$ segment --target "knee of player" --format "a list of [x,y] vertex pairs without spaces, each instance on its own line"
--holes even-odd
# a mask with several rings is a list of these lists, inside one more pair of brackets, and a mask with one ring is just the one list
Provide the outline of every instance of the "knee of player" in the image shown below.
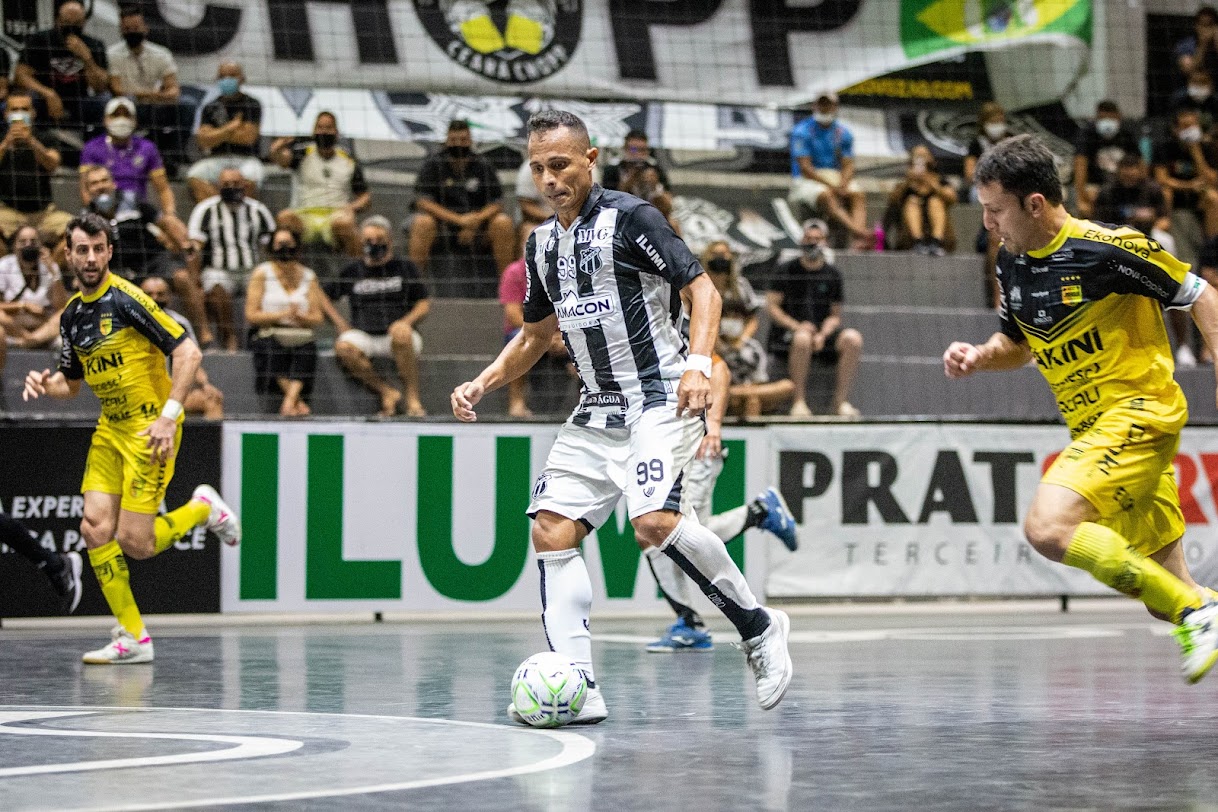
[[114,523],[106,518],[92,517],[86,513],[82,518],[79,531],[89,547],[94,548],[107,543],[114,538]]
[[658,510],[643,514],[631,520],[635,533],[636,540],[641,548],[658,547],[670,536],[680,520],[680,514],[673,511]]
[[1069,545],[1070,540],[1076,528],[1054,516],[1033,509],[1024,520],[1024,535],[1033,548],[1043,555],[1053,560],[1060,561]]
[[531,541],[536,552],[553,552],[577,548],[587,531],[585,525],[554,513],[542,510],[535,517],[531,532]]

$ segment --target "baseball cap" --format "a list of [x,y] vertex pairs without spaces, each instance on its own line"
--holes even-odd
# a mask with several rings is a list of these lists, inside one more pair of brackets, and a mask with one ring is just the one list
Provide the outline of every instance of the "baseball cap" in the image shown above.
[[136,114],[136,106],[133,100],[127,97],[120,96],[112,98],[108,101],[104,109],[104,115],[107,116],[113,115],[115,111],[124,107],[133,118]]
[[822,92],[818,93],[814,101],[819,102],[823,100],[826,100],[833,104],[837,104],[839,100],[836,92],[829,90],[827,90]]

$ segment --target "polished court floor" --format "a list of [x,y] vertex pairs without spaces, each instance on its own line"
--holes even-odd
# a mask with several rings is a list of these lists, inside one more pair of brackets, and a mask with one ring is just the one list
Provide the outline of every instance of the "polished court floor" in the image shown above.
[[146,666],[84,667],[78,656],[108,634],[95,624],[0,628],[0,810],[168,808],[498,810],[1047,810],[1218,810],[1218,674],[1191,688],[1178,677],[1176,648],[1166,631],[1132,605],[1102,600],[1060,614],[1045,603],[792,611],[794,682],[784,702],[772,713],[759,710],[742,656],[720,631],[712,654],[655,655],[642,650],[663,619],[595,619],[596,663],[611,717],[598,727],[544,732],[513,727],[503,717],[508,681],[519,659],[545,646],[535,621],[400,622],[299,625],[179,625],[153,620],[157,662]]

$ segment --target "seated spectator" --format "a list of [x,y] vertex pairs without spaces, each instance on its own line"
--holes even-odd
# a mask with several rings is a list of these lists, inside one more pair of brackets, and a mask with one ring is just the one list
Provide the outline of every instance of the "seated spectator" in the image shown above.
[[1177,67],[1182,77],[1187,77],[1198,69],[1206,71],[1212,78],[1218,78],[1218,12],[1211,6],[1206,5],[1199,8],[1194,14],[1194,31],[1193,35],[1179,41],[1175,47]]
[[493,165],[472,151],[472,137],[468,123],[462,119],[450,122],[443,152],[426,160],[420,170],[416,187],[415,215],[410,229],[409,256],[418,268],[427,270],[433,246],[438,237],[450,252],[459,246],[469,249],[488,243],[500,274],[513,259],[515,231],[511,220],[501,207],[502,189]]
[[[534,417],[534,412],[529,406],[530,388],[544,391],[555,376],[566,381],[569,356],[560,332],[555,332],[545,355],[530,369],[529,373],[514,380],[508,386],[508,416],[522,419]],[[506,268],[500,278],[498,296],[504,311],[504,345],[509,344],[520,332],[524,323],[523,307],[527,285],[527,269],[523,253],[529,234],[522,234],[520,246],[520,256]]]
[[1121,156],[1114,178],[1103,186],[1096,195],[1093,212],[1095,220],[1105,223],[1132,226],[1158,241],[1169,253],[1176,254],[1175,240],[1170,233],[1170,211],[1162,186],[1150,179],[1147,164],[1139,152],[1135,151]]
[[1167,196],[1171,211],[1171,232],[1175,238],[1178,258],[1187,263],[1194,263],[1207,237],[1218,235],[1218,176],[1210,149],[1204,142],[1197,111],[1185,108],[1177,111],[1173,116],[1172,134],[1156,147],[1154,153],[1154,177]]
[[53,246],[61,241],[64,229],[73,216],[57,208],[53,203],[51,178],[60,165],[61,159],[58,151],[45,145],[34,126],[35,114],[32,98],[26,91],[14,90],[8,96],[3,137],[0,141],[0,237],[7,243],[18,227],[29,224],[37,228],[44,245]]
[[16,85],[38,95],[44,105],[48,118],[58,126],[84,130],[100,123],[106,94],[112,89],[104,43],[82,32],[86,23],[85,5],[78,0],[68,0],[57,7],[54,28],[33,33],[25,38],[20,60],[14,75]]
[[361,228],[363,257],[349,264],[331,287],[330,295],[336,300],[347,297],[351,316],[350,323],[339,323],[335,352],[343,368],[381,399],[380,416],[394,416],[404,395],[378,374],[372,363],[372,358],[392,358],[405,389],[406,414],[412,417],[427,416],[419,395],[418,356],[423,348],[417,327],[431,309],[427,288],[420,280],[417,269],[410,260],[397,258],[393,251],[392,226],[385,217],[374,216],[365,220]]
[[1209,131],[1218,119],[1218,96],[1214,91],[1214,80],[1208,71],[1196,69],[1188,77],[1188,84],[1174,92],[1170,101],[1171,110],[1190,109],[1196,110],[1203,130]]
[[825,214],[834,222],[844,226],[854,238],[854,248],[869,248],[874,237],[867,227],[865,196],[854,180],[854,138],[851,131],[837,120],[838,100],[836,93],[822,93],[815,101],[813,115],[797,123],[791,132],[790,143],[792,186],[788,199],[797,219]]
[[236,351],[237,343],[232,309],[234,294],[259,260],[260,247],[275,229],[275,220],[268,208],[255,198],[246,196],[246,182],[238,169],[229,168],[221,171],[219,193],[198,203],[192,211],[188,225],[188,236],[192,244],[188,253],[189,267],[203,293],[207,316],[199,327],[200,338],[205,342],[213,335],[207,321],[214,320],[220,340],[226,351]]
[[1097,103],[1094,122],[1088,122],[1081,126],[1076,139],[1073,176],[1079,217],[1088,218],[1092,216],[1097,195],[1101,187],[1112,183],[1116,177],[1119,163],[1127,155],[1140,154],[1137,137],[1122,121],[1120,109],[1116,103],[1110,100],[1104,100]]
[[[970,186],[970,200],[977,203],[976,186],[974,180],[976,166],[981,156],[997,143],[1012,135],[1008,125],[1004,108],[995,102],[986,102],[981,106],[978,117],[978,129],[968,148],[963,167],[964,181]],[[996,275],[996,265],[998,252],[1001,242],[996,232],[987,230],[983,224],[979,229],[977,237],[977,251],[985,255],[984,265],[986,304],[996,310],[999,306],[999,294]]]
[[275,389],[283,394],[278,413],[282,416],[306,416],[312,413],[307,401],[312,391],[317,360],[316,329],[324,319],[320,301],[321,291],[314,272],[299,262],[300,244],[296,234],[284,228],[275,228],[271,238],[271,261],[257,265],[250,277],[245,307],[245,317],[251,331],[250,346],[253,352],[255,371],[255,391],[265,396]]
[[526,156],[518,171],[515,189],[516,199],[520,213],[520,220],[517,232],[518,243],[523,245],[534,229],[552,216],[552,212],[533,181],[531,168]]
[[[197,414],[209,419],[222,419],[224,415],[224,395],[216,386],[211,383],[205,370],[200,365],[188,392],[182,403],[184,411],[189,414]],[[141,289],[163,309],[165,313],[183,327],[190,338],[198,343],[191,323],[186,317],[170,308],[170,287],[162,277],[149,276],[140,283]],[[172,358],[167,357],[166,361],[172,373]]]
[[196,136],[197,145],[208,156],[192,164],[187,174],[189,188],[197,203],[217,194],[221,171],[235,168],[243,176],[246,196],[254,196],[261,187],[266,172],[258,155],[262,109],[260,101],[240,91],[245,76],[238,62],[222,62],[217,71],[218,97],[203,107]]
[[339,132],[335,115],[328,111],[317,114],[313,138],[305,141],[291,137],[278,138],[271,146],[271,159],[281,167],[293,170],[292,202],[289,210],[281,211],[277,223],[302,234],[304,243],[322,242],[355,258],[361,255],[359,235],[356,228],[356,215],[371,203],[371,194],[360,164],[351,154],[338,146]]
[[168,175],[175,176],[178,167],[186,162],[185,144],[193,123],[195,107],[181,96],[176,63],[170,49],[147,40],[149,30],[139,5],[120,7],[120,33],[123,40],[108,47],[107,53],[114,94],[133,98],[137,105],[136,118],[147,127],[148,137],[158,148],[165,162]]
[[2,105],[7,98],[10,88],[10,84],[11,62],[7,51],[0,47],[0,105]]
[[857,372],[863,348],[863,336],[855,329],[842,327],[843,286],[841,273],[824,259],[823,250],[827,235],[827,227],[821,220],[805,221],[801,243],[803,255],[778,267],[767,295],[767,307],[771,322],[768,344],[771,357],[784,365],[795,387],[795,399],[790,415],[804,418],[812,414],[806,400],[806,382],[813,358],[836,367],[836,383],[832,403],[833,412],[840,416],[857,417],[860,413],[848,400]]
[[664,215],[675,232],[680,236],[681,228],[674,216],[673,199],[665,184],[661,168],[651,158],[646,161],[626,164],[617,180],[620,190],[652,203]]
[[795,392],[794,382],[786,378],[771,381],[768,371],[768,359],[765,349],[756,337],[762,303],[748,281],[738,273],[735,255],[726,241],[718,240],[708,244],[700,260],[722,298],[722,313],[716,351],[728,366],[731,377],[728,392],[728,412],[749,417],[757,417],[779,405],[790,402]]
[[59,268],[51,259],[48,250],[41,244],[38,231],[32,226],[24,225],[13,236],[13,253],[0,259],[0,369],[4,367],[6,347],[10,345],[25,349],[35,349],[51,346],[58,337],[59,316],[67,301],[68,295],[62,283]]
[[137,125],[135,103],[125,97],[116,97],[107,102],[103,123],[107,133],[88,141],[81,152],[80,175],[82,200],[86,202],[85,177],[90,170],[98,166],[108,168],[120,194],[134,203],[148,201],[148,186],[152,186],[161,211],[176,218],[176,200],[158,149],[152,142],[134,134]]
[[950,217],[950,210],[957,200],[956,190],[938,174],[936,162],[928,146],[919,145],[912,148],[905,177],[890,194],[889,208],[892,213],[884,219],[895,224],[895,239],[891,247],[897,250],[912,250],[919,254],[940,257],[955,249],[955,236]]

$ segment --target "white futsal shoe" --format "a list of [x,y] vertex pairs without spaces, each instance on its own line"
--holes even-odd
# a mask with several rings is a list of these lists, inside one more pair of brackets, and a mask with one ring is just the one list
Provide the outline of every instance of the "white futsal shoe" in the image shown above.
[[759,705],[766,710],[772,709],[782,700],[792,678],[793,666],[788,650],[789,618],[786,613],[780,610],[764,608],[772,621],[765,632],[740,644],[756,679]]
[[1188,613],[1173,633],[1181,647],[1181,664],[1182,674],[1189,683],[1195,683],[1201,680],[1218,661],[1218,602],[1212,602]]
[[239,519],[235,513],[212,486],[203,483],[194,490],[192,498],[205,502],[210,508],[210,513],[206,523],[207,529],[213,532],[221,541],[230,546],[235,546],[240,542],[242,531]]
[[[607,707],[600,689],[596,688],[589,688],[586,697],[584,705],[577,717],[568,724],[573,725],[587,725],[596,724],[606,719],[608,715]],[[524,725],[528,724],[524,718],[517,712],[513,703],[509,703],[507,707],[507,715],[511,721]]]
[[147,632],[138,640],[119,624],[112,629],[112,641],[102,648],[83,654],[82,661],[87,664],[131,664],[152,662],[154,658],[153,642]]

